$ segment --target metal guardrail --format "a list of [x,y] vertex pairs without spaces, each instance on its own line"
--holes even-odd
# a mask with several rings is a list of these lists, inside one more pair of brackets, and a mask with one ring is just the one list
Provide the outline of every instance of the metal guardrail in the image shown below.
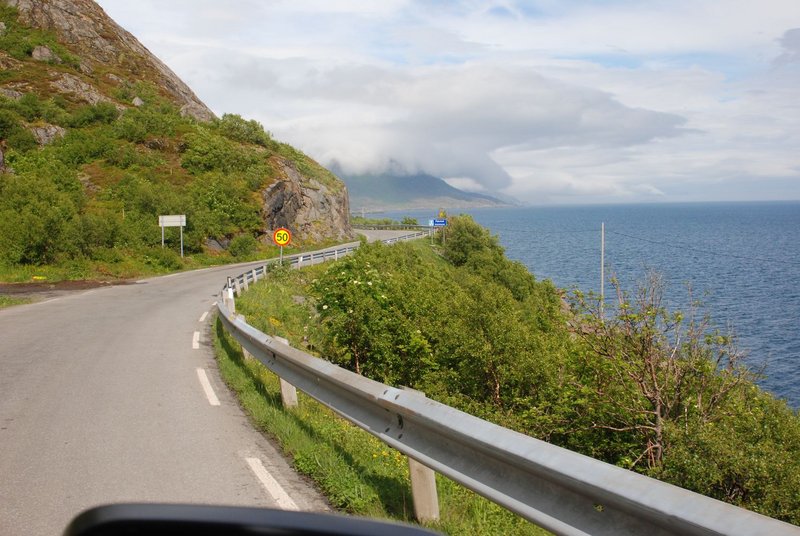
[[[395,449],[555,534],[572,535],[646,534],[650,536],[670,534],[703,535],[800,535],[800,528],[585,456],[490,423],[415,393],[376,382],[284,344],[250,326],[231,311],[224,299],[218,302],[220,317],[227,330],[243,347],[274,373]],[[294,256],[298,263],[341,256],[352,252],[358,245],[349,245],[337,250]],[[231,289],[238,293],[251,282],[261,278],[267,269],[266,265],[233,279]]]
[[432,227],[425,225],[417,225],[396,223],[398,224],[351,224],[352,229],[371,230],[431,230]]

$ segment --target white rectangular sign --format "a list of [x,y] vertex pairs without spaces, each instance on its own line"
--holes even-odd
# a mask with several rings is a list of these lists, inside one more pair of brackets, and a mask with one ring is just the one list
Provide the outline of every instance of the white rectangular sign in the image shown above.
[[180,226],[182,227],[186,225],[186,215],[163,215],[159,217],[159,226],[164,227],[169,227]]

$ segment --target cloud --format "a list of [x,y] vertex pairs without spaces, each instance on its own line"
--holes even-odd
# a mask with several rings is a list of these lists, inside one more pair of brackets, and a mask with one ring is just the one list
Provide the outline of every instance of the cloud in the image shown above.
[[[751,196],[755,190],[800,199],[800,126],[794,118],[800,117],[800,4],[794,0],[729,0],[677,0],[668,4],[619,0],[596,3],[503,0],[439,2],[400,0],[376,2],[305,0],[279,1],[231,0],[222,11],[213,0],[143,1],[100,0],[101,4],[179,74],[216,113],[236,113],[261,121],[277,138],[296,145],[325,164],[336,162],[347,171],[360,173],[388,169],[431,173],[477,189],[496,190],[535,202],[603,202],[659,199],[694,200]],[[745,187],[745,175],[761,188]]]
[[782,65],[794,63],[800,63],[800,28],[795,28],[786,31],[780,39],[778,40],[784,51],[774,62],[778,65]]
[[247,80],[241,80],[241,69],[229,66],[227,85],[252,85],[265,103],[264,114],[276,119],[269,122],[272,131],[321,159],[325,165],[336,161],[348,172],[382,172],[392,163],[411,173],[423,171],[443,177],[469,177],[491,191],[509,186],[513,179],[491,154],[505,148],[529,149],[560,146],[593,146],[616,147],[649,142],[653,139],[680,135],[685,119],[677,115],[626,107],[606,93],[549,79],[524,66],[499,67],[494,65],[440,66],[425,68],[390,69],[373,66],[342,65],[328,68],[312,62],[261,61],[247,69]]

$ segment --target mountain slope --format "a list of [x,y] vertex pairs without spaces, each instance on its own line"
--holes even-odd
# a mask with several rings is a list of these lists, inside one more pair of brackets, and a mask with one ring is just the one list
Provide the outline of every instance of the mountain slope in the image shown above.
[[354,208],[363,208],[367,210],[400,209],[455,208],[488,207],[507,206],[504,202],[488,195],[463,191],[451,186],[441,179],[425,174],[403,176],[386,173],[378,175],[339,175],[347,186],[350,196],[350,205]]
[[7,0],[7,5],[18,8],[20,22],[28,26],[54,32],[59,42],[78,58],[78,67],[80,72],[91,77],[99,87],[100,93],[108,93],[108,89],[118,86],[124,80],[145,80],[160,88],[186,114],[200,120],[209,120],[215,116],[211,111],[174,72],[156,57],[132,35],[117,24],[92,0]]
[[[289,227],[298,243],[350,238],[347,190],[340,180],[302,153],[273,139],[259,123],[228,114],[218,119],[175,74],[89,0],[0,0],[0,259],[0,265],[57,264],[69,267],[70,277],[86,277],[86,269],[72,269],[78,264],[107,275],[125,275],[127,258],[174,269],[183,261],[161,250],[158,214],[187,214],[185,245],[188,253],[223,255],[230,242],[237,242],[230,252],[246,256],[270,241],[271,231],[279,226]],[[174,249],[179,233],[167,231],[166,240]]]

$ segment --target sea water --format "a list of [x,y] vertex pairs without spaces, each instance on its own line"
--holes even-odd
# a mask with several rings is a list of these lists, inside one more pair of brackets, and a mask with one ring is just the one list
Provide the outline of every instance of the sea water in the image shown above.
[[[466,212],[498,237],[509,258],[522,262],[539,279],[549,279],[560,288],[600,292],[601,224],[605,226],[605,291],[607,296],[613,294],[609,279],[615,275],[626,289],[633,292],[637,283],[644,280],[649,269],[660,273],[666,285],[666,302],[672,310],[687,310],[691,298],[701,300],[716,326],[723,332],[732,331],[752,368],[766,367],[760,385],[800,409],[800,202],[656,204],[538,207],[490,209],[450,210],[451,214]],[[421,225],[438,215],[434,211],[389,212],[375,217],[416,217]]]

